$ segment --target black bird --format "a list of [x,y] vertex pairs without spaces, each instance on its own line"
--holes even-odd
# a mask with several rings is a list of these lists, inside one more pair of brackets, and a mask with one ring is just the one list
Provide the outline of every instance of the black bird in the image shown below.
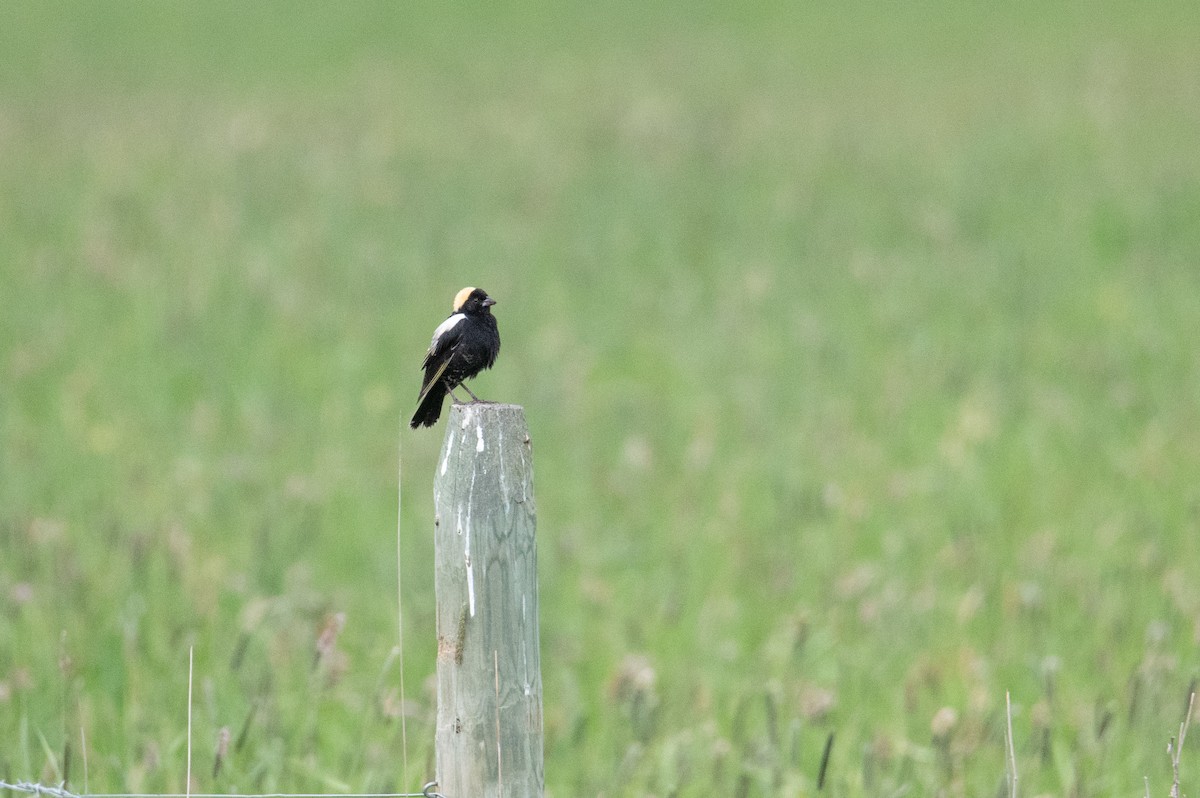
[[481,401],[462,382],[474,377],[482,370],[493,366],[500,348],[500,340],[496,320],[490,310],[496,302],[481,289],[466,286],[455,296],[451,315],[435,329],[430,347],[422,365],[425,373],[418,400],[418,406],[410,423],[410,427],[432,426],[440,416],[444,397],[449,391],[453,401],[457,402],[452,389],[461,385],[476,402]]

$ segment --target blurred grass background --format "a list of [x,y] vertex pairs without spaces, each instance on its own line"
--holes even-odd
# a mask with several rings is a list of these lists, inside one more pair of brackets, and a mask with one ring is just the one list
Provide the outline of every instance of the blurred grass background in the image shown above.
[[[1004,693],[1011,690],[1022,792],[1047,796],[1166,792],[1171,775],[1164,749],[1200,673],[1200,367],[1200,7],[1193,3],[803,3],[241,4],[9,3],[0,14],[0,779],[39,778],[95,791],[183,790],[188,647],[196,654],[195,790],[411,790],[432,775],[431,474],[441,432],[403,433],[406,702],[397,693],[395,554],[397,428],[411,411],[428,336],[462,284],[496,295],[505,350],[476,392],[525,405],[535,440],[549,795],[813,795],[823,745],[835,734],[826,790],[832,795],[998,795],[1004,791]],[[400,714],[408,724],[408,776],[401,765]],[[1189,743],[1184,779],[1200,762]]]

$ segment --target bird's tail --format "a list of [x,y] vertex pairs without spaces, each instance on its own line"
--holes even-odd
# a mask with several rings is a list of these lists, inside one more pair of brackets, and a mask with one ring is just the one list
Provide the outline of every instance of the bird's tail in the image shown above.
[[422,426],[431,427],[439,420],[446,391],[444,384],[440,380],[430,385],[421,397],[419,404],[410,423],[410,428],[417,428]]

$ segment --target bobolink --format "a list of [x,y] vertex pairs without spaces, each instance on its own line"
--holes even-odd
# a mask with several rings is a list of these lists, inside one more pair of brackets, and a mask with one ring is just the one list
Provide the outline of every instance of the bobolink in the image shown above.
[[453,401],[457,401],[452,389],[461,385],[475,401],[480,401],[462,382],[494,364],[500,348],[500,341],[496,320],[490,310],[496,302],[481,289],[466,286],[455,296],[451,315],[435,329],[430,347],[422,365],[425,373],[418,400],[418,406],[410,423],[410,427],[431,426],[439,419],[445,394],[450,391]]

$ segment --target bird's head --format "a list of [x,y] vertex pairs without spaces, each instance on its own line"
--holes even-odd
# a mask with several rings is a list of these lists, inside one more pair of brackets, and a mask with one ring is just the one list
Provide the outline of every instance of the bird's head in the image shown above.
[[496,303],[484,290],[473,287],[465,287],[455,296],[452,311],[456,313],[461,312],[469,315],[473,314],[490,312],[489,308]]

